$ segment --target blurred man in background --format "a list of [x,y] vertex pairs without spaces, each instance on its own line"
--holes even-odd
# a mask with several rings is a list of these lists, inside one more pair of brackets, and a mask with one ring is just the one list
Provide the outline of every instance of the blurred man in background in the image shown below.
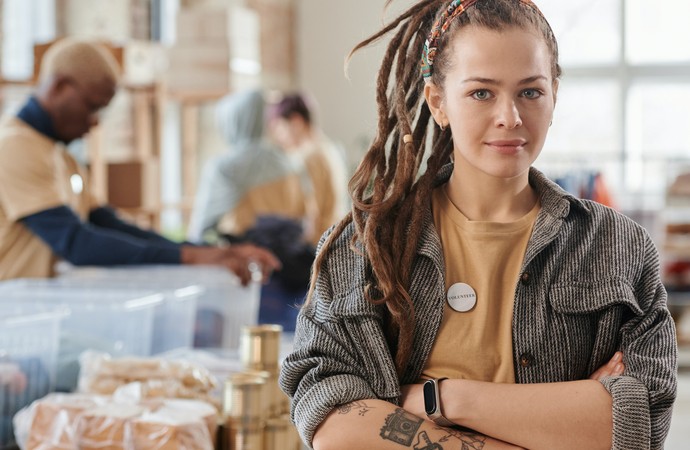
[[111,53],[96,44],[81,40],[63,39],[49,48],[42,61],[38,87],[16,116],[5,117],[0,124],[0,280],[29,277],[51,277],[57,260],[63,259],[75,265],[194,264],[214,264],[224,266],[236,273],[245,284],[250,280],[249,261],[258,262],[266,274],[279,266],[278,260],[267,250],[248,244],[219,248],[175,243],[151,231],[141,229],[121,220],[112,209],[95,200],[90,191],[85,171],[67,151],[66,144],[84,136],[98,122],[99,114],[111,101],[116,92],[119,74],[118,65]]

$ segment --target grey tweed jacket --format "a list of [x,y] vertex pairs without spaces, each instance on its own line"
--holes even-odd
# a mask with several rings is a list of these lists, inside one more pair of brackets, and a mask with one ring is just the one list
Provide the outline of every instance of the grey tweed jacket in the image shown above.
[[[622,376],[605,378],[602,383],[613,398],[613,448],[622,450],[641,449],[661,449],[670,425],[672,407],[676,394],[677,348],[674,325],[666,304],[666,292],[661,282],[658,254],[647,232],[633,221],[607,207],[571,196],[535,169],[530,170],[530,183],[539,194],[542,206],[525,254],[520,279],[516,280],[513,325],[514,367],[516,383],[543,383],[584,379],[609,360],[616,350],[623,350],[626,369]],[[413,355],[401,379],[397,376],[381,325],[381,309],[364,300],[365,266],[363,258],[348,247],[355,228],[350,226],[336,242],[317,281],[314,299],[299,313],[293,352],[284,360],[280,377],[281,388],[292,398],[291,415],[306,443],[311,443],[315,429],[335,406],[358,400],[376,398],[398,403],[401,385],[417,382],[440,326],[445,298],[443,253],[430,211],[426,211],[425,228],[418,247],[410,290],[417,316]],[[446,165],[438,176],[438,184],[448,181],[452,168]]]

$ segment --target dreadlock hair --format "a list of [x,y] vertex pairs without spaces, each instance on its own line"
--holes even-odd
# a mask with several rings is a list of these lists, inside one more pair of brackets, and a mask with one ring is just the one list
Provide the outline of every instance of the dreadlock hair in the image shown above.
[[[320,269],[328,255],[330,246],[350,224],[354,222],[355,232],[351,250],[358,251],[354,244],[359,242],[367,263],[366,299],[373,304],[385,306],[385,329],[398,374],[403,374],[411,353],[415,323],[415,310],[409,291],[414,260],[435,178],[441,167],[452,159],[453,143],[450,128],[443,130],[436,126],[423,94],[425,82],[420,73],[420,60],[424,44],[435,20],[448,5],[449,0],[421,0],[379,31],[354,47],[349,56],[395,31],[385,53],[377,78],[378,129],[376,136],[348,185],[353,204],[351,212],[337,225],[324,243],[316,259],[307,302],[311,299]],[[453,63],[452,40],[458,30],[469,25],[500,31],[510,27],[536,30],[543,36],[552,55],[552,75],[554,79],[560,76],[557,44],[551,28],[537,8],[526,0],[480,0],[456,18],[440,39],[430,82],[443,89],[446,74]],[[384,8],[388,8],[394,0],[387,0]]]

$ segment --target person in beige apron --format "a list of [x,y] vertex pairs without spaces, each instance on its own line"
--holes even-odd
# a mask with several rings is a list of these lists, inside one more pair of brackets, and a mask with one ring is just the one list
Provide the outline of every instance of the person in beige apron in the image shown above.
[[183,245],[169,240],[154,232],[138,228],[120,219],[113,210],[93,197],[86,172],[67,151],[66,145],[88,133],[98,122],[100,113],[109,104],[116,92],[119,68],[113,56],[102,47],[86,40],[64,39],[50,46],[43,58],[38,87],[18,113],[4,117],[0,123],[0,280],[29,277],[38,278],[54,276],[56,260],[65,260],[75,265],[195,264],[220,264],[233,271],[246,283],[252,277],[249,268],[250,259],[258,262],[267,273],[280,265],[267,250],[250,245],[222,248]]

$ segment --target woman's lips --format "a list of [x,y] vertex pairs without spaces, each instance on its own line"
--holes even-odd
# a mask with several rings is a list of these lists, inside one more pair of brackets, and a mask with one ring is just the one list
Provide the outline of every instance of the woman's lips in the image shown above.
[[489,141],[485,143],[494,150],[500,153],[505,154],[513,154],[523,150],[526,143],[526,141],[521,139],[516,139],[512,140],[499,140]]

